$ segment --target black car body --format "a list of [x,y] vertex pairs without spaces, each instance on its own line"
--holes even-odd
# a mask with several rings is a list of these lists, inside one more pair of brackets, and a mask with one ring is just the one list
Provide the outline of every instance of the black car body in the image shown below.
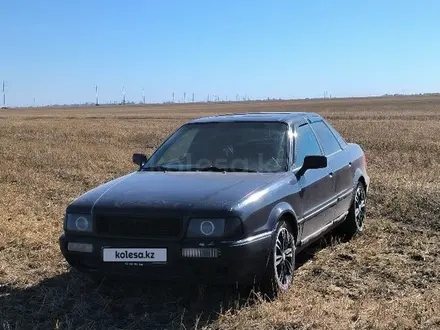
[[[60,238],[61,251],[70,265],[77,269],[91,274],[124,276],[137,275],[146,280],[194,280],[206,282],[251,283],[266,281],[278,282],[278,289],[288,289],[293,275],[295,254],[328,231],[338,226],[349,236],[362,231],[365,212],[365,198],[369,185],[364,152],[358,144],[348,143],[320,116],[314,113],[294,112],[290,113],[254,113],[225,115],[196,119],[182,126],[148,159],[140,154],[135,154],[132,159],[140,166],[139,170],[106,183],[82,195],[67,207],[63,234]],[[275,141],[281,150],[262,167],[230,167],[208,166],[191,168],[159,166],[157,160],[170,145],[178,149],[185,139],[180,130],[202,127],[202,132],[208,132],[198,143],[210,138],[210,132],[223,132],[214,128],[223,126],[231,131],[232,136],[213,137],[208,148],[204,147],[202,154],[208,159],[210,151],[218,159],[215,148],[222,147],[226,155],[236,149],[252,158],[254,152],[244,134],[252,135],[253,142],[264,157],[276,149],[271,141]],[[233,135],[235,127],[251,128],[246,133]],[[269,128],[264,131],[254,130],[254,126]],[[207,123],[211,130],[204,129]]]

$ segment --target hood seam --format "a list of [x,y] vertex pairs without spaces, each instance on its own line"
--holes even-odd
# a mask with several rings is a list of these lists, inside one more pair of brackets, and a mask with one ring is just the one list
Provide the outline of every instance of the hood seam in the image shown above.
[[93,215],[93,212],[96,205],[103,196],[111,189],[120,183],[124,181],[126,181],[127,178],[135,174],[137,172],[133,172],[129,174],[124,177],[126,178],[120,180],[111,186],[107,189],[96,199],[91,208],[90,214]]

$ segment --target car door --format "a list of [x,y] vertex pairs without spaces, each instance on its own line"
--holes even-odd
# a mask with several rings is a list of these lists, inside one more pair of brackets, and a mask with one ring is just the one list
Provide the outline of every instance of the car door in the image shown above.
[[[330,129],[324,121],[321,119],[311,123],[311,127],[316,134],[328,161],[329,165],[332,169],[334,180],[334,185],[333,198],[335,202],[335,206],[333,208],[332,220],[338,217],[348,210],[348,205],[346,208],[344,204],[338,198],[343,195],[347,190],[347,178],[349,178],[350,168],[351,164],[346,161],[347,158],[344,151],[336,138]],[[348,199],[345,197],[344,202]]]
[[348,145],[338,132],[329,123],[324,120],[324,122],[330,130],[338,142],[342,149],[342,152],[338,153],[335,159],[335,167],[337,170],[335,177],[335,191],[337,195],[338,201],[335,209],[336,211],[336,217],[337,217],[345,213],[348,209],[351,202],[354,186],[353,177],[354,179],[354,168],[350,154],[347,150]]
[[[307,241],[321,230],[332,218],[332,211],[330,203],[334,195],[334,180],[331,170],[328,166],[327,168],[307,170],[303,175],[298,178],[298,184],[300,189],[298,202],[298,206],[300,214],[300,223],[302,227],[301,242]],[[312,155],[322,155],[323,152],[312,129],[308,123],[304,123],[296,128],[294,135],[295,139],[294,158],[294,171],[296,174],[303,163],[305,156]]]

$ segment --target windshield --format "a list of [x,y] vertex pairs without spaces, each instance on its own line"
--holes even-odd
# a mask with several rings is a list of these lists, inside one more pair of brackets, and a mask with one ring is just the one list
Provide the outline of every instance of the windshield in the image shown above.
[[276,122],[224,122],[222,123],[201,123],[184,125],[167,140],[153,155],[144,166],[143,170],[170,170],[187,171],[208,170],[262,172],[278,172],[287,170],[287,124]]

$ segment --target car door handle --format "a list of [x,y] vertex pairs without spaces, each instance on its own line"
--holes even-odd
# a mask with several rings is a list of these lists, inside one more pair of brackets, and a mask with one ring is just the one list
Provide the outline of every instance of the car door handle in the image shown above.
[[352,166],[352,162],[349,162],[348,165],[350,168]]
[[329,175],[330,178],[334,177],[333,176],[333,172],[330,172]]

